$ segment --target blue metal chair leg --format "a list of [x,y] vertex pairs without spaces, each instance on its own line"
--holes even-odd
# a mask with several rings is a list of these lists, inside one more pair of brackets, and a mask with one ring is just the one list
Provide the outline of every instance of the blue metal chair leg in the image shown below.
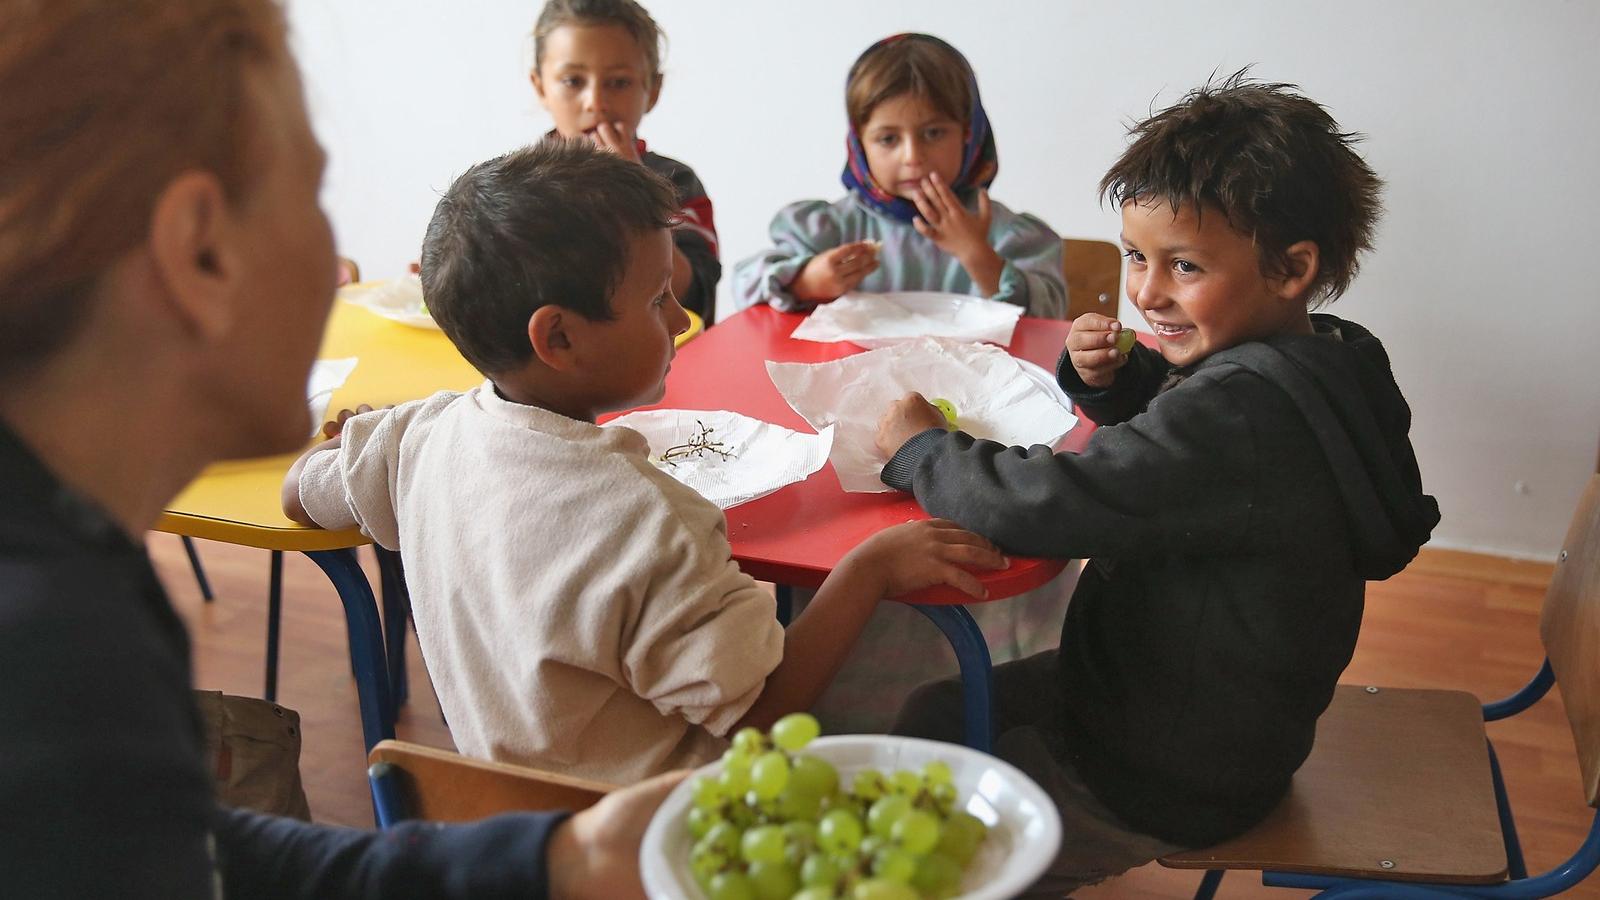
[[374,544],[373,548],[379,568],[382,599],[384,634],[389,673],[391,694],[397,706],[405,704],[409,698],[405,648],[407,623],[410,616],[409,596],[405,584],[400,554]]
[[965,745],[984,752],[991,752],[993,743],[992,696],[992,668],[991,659],[983,634],[968,611],[960,605],[912,605],[942,631],[954,650],[958,661],[963,688]]
[[321,568],[335,586],[345,610],[351,659],[354,665],[365,747],[368,753],[379,740],[394,737],[394,707],[390,696],[382,626],[375,597],[363,573],[353,549],[306,552],[307,556]]
[[412,817],[405,801],[404,790],[400,782],[402,775],[396,767],[386,762],[379,762],[368,767],[369,785],[372,796],[377,826],[381,829],[387,829],[399,822]]
[[793,621],[793,591],[791,586],[782,584],[775,584],[776,616],[780,625],[786,627]]
[[187,536],[182,536],[181,539],[195,577],[204,602],[213,602],[214,596],[204,571],[193,539]]
[[1487,741],[1491,770],[1507,859],[1509,877],[1513,880],[1520,880],[1528,877],[1526,866],[1508,796],[1506,791],[1497,757],[1492,741]]
[[269,568],[269,588],[267,625],[264,699],[275,702],[278,676],[282,604],[282,577],[283,553],[274,549],[271,553]]
[[1207,870],[1195,894],[1195,900],[1213,900],[1227,870],[1216,869],[1218,870]]

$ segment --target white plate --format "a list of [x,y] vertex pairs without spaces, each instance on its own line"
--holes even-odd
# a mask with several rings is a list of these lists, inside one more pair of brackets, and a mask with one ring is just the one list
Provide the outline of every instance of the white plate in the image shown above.
[[[1033,883],[1053,861],[1061,840],[1060,819],[1051,799],[1026,774],[1001,760],[963,746],[912,738],[872,735],[847,735],[818,738],[803,751],[833,763],[846,785],[859,770],[870,767],[886,773],[901,769],[919,770],[929,761],[940,760],[949,764],[963,809],[989,826],[988,837],[964,873],[960,898],[967,900],[996,900],[1013,897]],[[718,772],[720,762],[705,766],[676,787],[658,809],[646,831],[640,850],[640,869],[646,893],[655,900],[678,900],[703,897],[688,865],[692,841],[686,825],[694,777]]]
[[413,273],[398,278],[373,284],[347,287],[341,290],[340,296],[350,302],[361,306],[384,318],[413,327],[440,330],[436,322],[423,308],[423,296],[419,277]]
[[1073,405],[1069,397],[1061,388],[1054,375],[1042,367],[1028,360],[1018,357],[1016,361],[1025,374],[1038,384],[1060,403],[1063,408],[1069,411],[1073,411]]

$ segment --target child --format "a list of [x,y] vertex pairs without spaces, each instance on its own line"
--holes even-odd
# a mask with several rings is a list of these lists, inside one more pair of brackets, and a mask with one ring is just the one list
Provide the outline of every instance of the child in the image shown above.
[[[879,448],[892,455],[883,480],[1018,554],[1090,557],[1062,628],[1060,649],[995,669],[997,750],[1046,785],[1061,808],[1068,831],[1047,886],[1058,894],[1181,848],[1207,846],[1249,829],[1277,805],[1312,745],[1315,725],[1355,647],[1366,580],[1386,579],[1407,565],[1439,519],[1437,504],[1423,492],[1408,432],[1410,413],[1379,340],[1357,324],[1307,311],[1344,293],[1372,239],[1382,185],[1326,111],[1288,85],[1254,83],[1241,74],[1202,88],[1132,129],[1136,139],[1101,181],[1102,193],[1121,208],[1129,297],[1155,332],[1161,350],[1116,351],[1117,321],[1089,313],[1075,321],[1057,371],[1061,385],[1100,427],[1081,456],[1003,446],[944,431],[939,413],[914,395],[897,402],[880,424]],[[960,694],[945,684],[920,691],[902,712],[897,731],[949,739],[959,736]]]
[[787,634],[776,622],[773,597],[733,564],[722,511],[650,464],[645,439],[629,429],[596,427],[596,415],[658,400],[686,316],[671,292],[673,191],[665,179],[583,141],[551,140],[468,169],[442,197],[427,231],[420,262],[430,310],[444,333],[489,380],[468,393],[448,393],[347,419],[338,438],[308,449],[285,478],[283,505],[290,518],[331,528],[358,526],[376,542],[403,551],[417,634],[459,750],[624,784],[666,769],[699,765],[723,751],[729,731],[806,707],[822,689],[879,599],[943,581],[980,596],[983,588],[956,563],[996,568],[1005,563],[987,543],[942,522],[883,530],[847,555]]
[[[938,290],[981,295],[1021,305],[1032,315],[1060,317],[1066,309],[1060,238],[1039,220],[990,200],[985,189],[998,171],[995,144],[971,68],[961,54],[942,40],[924,34],[899,34],[872,45],[852,66],[846,89],[849,158],[842,179],[851,192],[838,202],[802,201],[780,211],[770,228],[776,247],[740,262],[734,272],[734,293],[741,308],[763,301],[785,311],[808,310],[850,291]],[[921,683],[956,672],[956,659],[943,638],[915,610],[889,603],[877,611],[854,652],[814,710],[828,732],[880,732],[888,728],[906,697]],[[1021,596],[969,607],[996,662],[1019,658],[1051,647],[1070,592],[1059,580]],[[796,608],[803,608],[809,593],[795,591]]]
[[676,191],[677,206],[673,228],[673,290],[683,306],[696,312],[709,327],[715,319],[716,286],[722,274],[712,204],[694,170],[680,162],[649,151],[637,134],[640,121],[656,104],[662,84],[659,49],[662,33],[647,11],[633,0],[547,0],[534,28],[535,64],[529,78],[540,101],[554,120],[555,132],[566,138],[584,137],[621,157],[639,163],[670,181]]
[[1060,238],[1037,217],[1014,213],[989,197],[986,189],[999,171],[995,142],[979,96],[975,77],[965,58],[946,42],[925,34],[897,34],[872,45],[852,66],[846,86],[848,160],[841,179],[850,192],[837,202],[803,201],[780,210],[770,228],[775,247],[740,262],[734,272],[734,297],[740,309],[764,302],[786,311],[807,311],[853,290],[880,292],[923,290],[975,294],[1020,305],[1032,316],[1061,317],[1067,311]]

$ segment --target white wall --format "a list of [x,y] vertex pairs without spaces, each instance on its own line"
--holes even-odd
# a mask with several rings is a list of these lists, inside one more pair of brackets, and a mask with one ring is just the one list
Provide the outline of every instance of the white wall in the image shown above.
[[[1115,238],[1119,219],[1096,202],[1095,183],[1123,146],[1123,126],[1212,75],[1253,63],[1258,77],[1299,83],[1347,128],[1370,135],[1363,152],[1390,186],[1378,244],[1352,290],[1330,310],[1365,323],[1385,339],[1415,415],[1413,434],[1428,487],[1445,513],[1433,545],[1543,558],[1553,554],[1600,442],[1599,350],[1600,64],[1600,5],[1580,0],[1432,3],[1386,0],[1204,3],[1159,0],[1138,4],[908,0],[901,2],[651,0],[649,7],[669,35],[664,96],[641,130],[654,148],[692,164],[714,198],[726,265],[761,247],[771,213],[792,199],[838,196],[844,123],[842,85],[848,64],[871,40],[899,30],[924,30],[948,38],[972,59],[998,141],[1002,168],[993,193],[1010,206],[1040,214],[1064,235]],[[414,257],[438,191],[466,166],[532,140],[550,126],[525,80],[537,0],[289,0],[317,129],[333,156],[325,196],[344,250],[372,276],[395,274]]]

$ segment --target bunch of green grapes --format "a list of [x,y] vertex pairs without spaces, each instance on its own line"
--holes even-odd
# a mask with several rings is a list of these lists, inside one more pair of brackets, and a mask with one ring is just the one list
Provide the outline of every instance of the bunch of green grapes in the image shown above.
[[918,772],[904,770],[887,774],[870,768],[857,773],[846,789],[832,764],[801,751],[821,732],[816,718],[800,712],[778,720],[768,736],[753,728],[739,730],[722,759],[722,772],[694,780],[687,826],[694,842],[689,862],[696,881],[711,900],[913,900],[952,897],[958,892],[962,873],[988,834],[982,821],[956,808],[957,796],[949,766],[931,761]]

